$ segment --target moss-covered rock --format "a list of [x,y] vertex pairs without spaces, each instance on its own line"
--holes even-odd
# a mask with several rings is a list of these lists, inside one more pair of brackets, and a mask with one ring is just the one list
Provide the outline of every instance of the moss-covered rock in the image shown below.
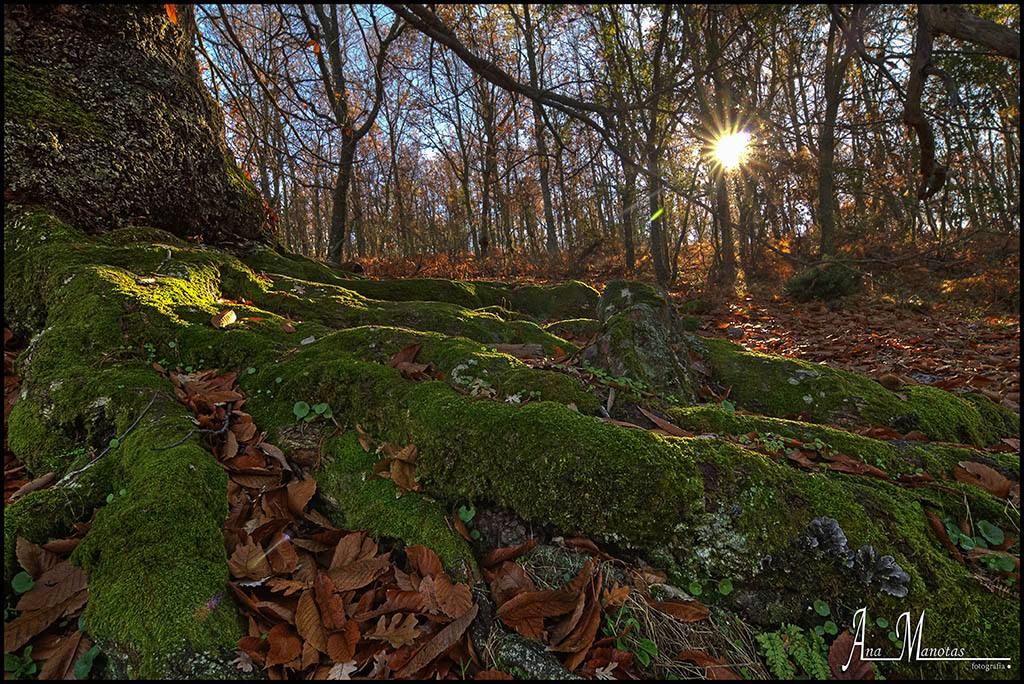
[[726,410],[719,405],[703,405],[670,408],[667,412],[671,420],[682,428],[701,433],[712,433],[745,437],[755,433],[752,440],[762,446],[772,443],[773,436],[795,439],[824,451],[852,456],[880,468],[893,477],[925,471],[939,478],[952,478],[956,463],[966,460],[985,463],[1014,479],[1019,479],[1019,458],[1013,454],[985,452],[939,444],[903,441],[887,442],[827,426],[799,421],[740,413]]
[[648,284],[626,281],[614,281],[605,286],[598,309],[602,330],[584,352],[584,358],[590,363],[617,377],[622,377],[682,402],[692,401],[695,395],[685,341],[678,319],[663,292]]
[[863,274],[857,269],[842,261],[830,259],[796,274],[785,283],[785,291],[789,296],[798,301],[823,300],[828,301],[853,294],[860,290]]
[[182,408],[169,398],[154,414],[167,417],[144,422],[117,448],[121,474],[113,479],[113,500],[98,511],[94,523],[71,557],[88,574],[90,598],[85,614],[86,630],[95,640],[124,661],[128,676],[160,677],[184,651],[207,654],[232,652],[242,634],[236,610],[226,586],[229,576],[221,529],[227,514],[227,476],[209,452],[194,441],[164,451],[153,448],[172,443],[188,430],[189,421]]
[[556,321],[545,325],[544,329],[560,337],[588,338],[597,333],[601,328],[601,323],[597,319],[591,318],[575,318]]
[[475,575],[475,563],[469,544],[447,523],[445,510],[440,503],[418,493],[405,493],[400,496],[392,481],[374,476],[372,466],[378,459],[375,454],[363,451],[353,431],[325,445],[324,451],[331,456],[331,462],[316,473],[319,493],[331,499],[331,520],[342,529],[364,530],[375,536],[399,539],[408,545],[421,544],[435,551],[450,572],[464,581]]
[[699,338],[692,343],[702,352],[715,380],[730,391],[729,397],[739,405],[751,411],[774,417],[806,416],[816,422],[829,422],[849,425],[866,424],[896,427],[902,431],[920,430],[932,439],[986,446],[1005,436],[1019,434],[1019,424],[1003,409],[980,397],[964,398],[928,386],[908,386],[898,394],[867,378],[822,364],[750,351],[739,345],[721,339]]

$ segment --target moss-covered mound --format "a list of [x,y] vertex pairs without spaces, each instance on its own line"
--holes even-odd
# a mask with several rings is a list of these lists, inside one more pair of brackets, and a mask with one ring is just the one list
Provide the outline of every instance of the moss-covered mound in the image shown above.
[[[93,238],[47,212],[10,209],[5,216],[5,320],[32,339],[18,363],[25,391],[10,418],[10,446],[34,473],[68,473],[119,438],[106,455],[71,481],[23,497],[5,515],[5,578],[16,569],[12,543],[18,534],[39,542],[100,507],[95,523],[73,558],[89,572],[90,599],[85,628],[118,660],[120,673],[155,676],[184,671],[183,662],[210,673],[238,639],[220,528],[226,515],[225,480],[218,464],[194,437],[178,445],[191,423],[152,364],[237,371],[255,422],[281,444],[304,434],[293,413],[294,402],[327,403],[347,431],[321,440],[325,465],[317,474],[326,511],[342,524],[437,549],[450,566],[472,566],[470,550],[445,520],[460,504],[491,503],[568,534],[582,534],[641,554],[669,570],[678,584],[729,579],[738,587],[728,606],[765,627],[801,619],[814,597],[838,596],[837,621],[861,605],[889,618],[927,608],[929,643],[970,643],[985,655],[1013,654],[1019,639],[1018,600],[992,592],[949,555],[930,529],[926,511],[951,520],[986,519],[1008,530],[1020,525],[1016,512],[975,486],[951,482],[942,488],[916,488],[840,473],[806,471],[715,436],[682,439],[626,428],[598,418],[606,397],[551,364],[536,368],[493,348],[497,343],[538,345],[551,353],[576,350],[551,327],[482,308],[495,306],[536,320],[596,314],[608,333],[619,315],[633,327],[615,340],[617,352],[652,362],[656,342],[677,348],[681,367],[697,352],[739,405],[765,415],[747,417],[712,407],[682,407],[668,417],[696,431],[731,435],[762,431],[822,442],[897,475],[921,470],[944,475],[959,461],[985,458],[969,449],[896,445],[782,416],[808,412],[814,420],[874,424],[913,415],[921,431],[979,445],[1014,430],[1006,415],[985,403],[921,387],[895,394],[863,378],[822,366],[753,354],[726,342],[694,340],[677,328],[660,292],[627,282],[608,287],[600,303],[579,286],[519,289],[490,284],[437,282],[433,289],[405,283],[362,280],[268,248],[236,255],[186,242],[155,229],[128,228]],[[393,483],[373,477],[374,454],[364,451],[352,433],[357,424],[377,441],[418,445],[416,474],[423,491],[397,497]],[[414,346],[430,380],[389,366],[396,353]],[[838,528],[846,545],[829,554],[807,541]],[[864,560],[846,562],[852,552],[885,562],[889,574],[864,573]],[[223,330],[211,325],[210,316],[229,307],[239,320]],[[987,461],[1015,480],[1020,469],[1009,456]],[[485,288],[506,293],[497,302]]]
[[1019,433],[1019,416],[983,397],[973,394],[958,396],[929,386],[908,386],[897,392],[890,391],[873,380],[826,365],[750,351],[740,345],[719,339],[704,338],[693,342],[705,357],[715,380],[728,390],[730,399],[750,411],[774,417],[804,417],[816,422],[829,422],[844,425],[873,425],[894,427],[903,432],[919,430],[934,440],[983,446]]
[[785,285],[785,290],[788,295],[797,301],[823,300],[828,302],[860,291],[863,275],[859,270],[844,262],[831,259],[801,271],[788,280]]

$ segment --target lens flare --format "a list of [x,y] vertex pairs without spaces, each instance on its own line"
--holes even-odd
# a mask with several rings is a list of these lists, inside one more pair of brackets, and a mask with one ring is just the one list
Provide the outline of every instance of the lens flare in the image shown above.
[[714,158],[725,170],[730,171],[734,170],[740,166],[748,154],[751,137],[749,133],[743,132],[738,132],[721,135],[713,144],[712,151]]

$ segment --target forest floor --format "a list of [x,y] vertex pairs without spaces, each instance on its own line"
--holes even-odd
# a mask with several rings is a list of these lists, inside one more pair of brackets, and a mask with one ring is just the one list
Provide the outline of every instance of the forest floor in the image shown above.
[[[837,670],[851,649],[850,599],[836,599],[824,588],[845,585],[841,569],[809,594],[802,587],[789,619],[739,617],[743,606],[771,605],[724,565],[716,575],[665,572],[656,558],[600,537],[562,536],[559,520],[585,520],[600,534],[607,518],[622,519],[653,508],[658,521],[663,495],[692,499],[689,490],[644,481],[651,452],[659,476],[700,458],[704,467],[682,481],[707,480],[702,495],[737,502],[748,492],[775,488],[787,506],[818,523],[842,515],[845,527],[885,552],[891,543],[908,544],[899,561],[916,573],[912,561],[963,590],[965,604],[1006,633],[1019,604],[1019,487],[985,463],[1014,475],[1018,436],[959,445],[910,429],[849,424],[778,408],[769,419],[747,410],[758,391],[733,400],[725,380],[708,396],[717,400],[691,409],[641,403],[658,398],[572,355],[515,337],[492,346],[510,356],[515,374],[547,380],[533,392],[486,384],[444,387],[458,382],[459,358],[489,363],[494,353],[456,334],[483,334],[461,319],[418,320],[423,311],[464,312],[448,303],[422,302],[415,284],[341,280],[347,287],[383,292],[396,285],[393,301],[329,304],[337,276],[319,266],[270,254],[251,261],[255,286],[242,292],[223,289],[200,309],[179,306],[208,360],[221,339],[254,340],[245,351],[194,367],[180,354],[186,345],[147,322],[128,348],[154,397],[127,408],[97,462],[110,450],[150,458],[169,474],[163,486],[100,488],[67,538],[17,539],[17,563],[24,569],[12,585],[20,596],[5,637],[5,671],[42,679],[89,675],[95,658],[117,674],[118,642],[133,642],[163,657],[165,644],[149,636],[109,637],[122,621],[119,597],[132,591],[100,534],[193,503],[170,496],[211,453],[225,472],[203,473],[218,488],[227,482],[226,555],[218,542],[203,551],[214,560],[211,575],[167,596],[146,620],[190,630],[194,623],[232,650],[226,672],[347,679],[351,675],[497,678],[569,674],[598,679],[874,675],[870,662],[854,662],[855,673]],[[973,391],[1019,413],[1019,318],[967,298],[925,301],[871,290],[834,304],[798,303],[758,290],[724,302],[683,284],[668,294],[689,309],[697,334],[744,344],[749,350],[828,364],[910,394],[917,385]],[[37,490],[56,490],[54,473],[33,473],[7,449],[7,417],[22,392],[15,361],[27,342],[5,331],[5,507]],[[508,508],[461,489],[462,481],[506,481],[478,465],[478,455],[503,446],[489,419],[522,438],[504,456],[522,470],[504,495]],[[470,265],[370,264],[369,276],[501,277],[508,284],[564,281]],[[161,393],[173,392],[197,428],[131,434]],[[134,291],[148,293],[163,266],[166,244],[133,266]],[[156,574],[176,580],[177,536],[144,562],[145,581]],[[702,517],[697,538],[727,563],[733,538]],[[534,498],[518,494],[526,485],[555,487],[548,516],[534,514]],[[448,463],[464,469],[450,491],[424,491],[419,474],[443,483]],[[579,384],[550,423],[545,412],[554,404],[542,392]],[[577,275],[600,289],[620,274],[614,269]],[[178,258],[234,259],[177,245]],[[690,437],[683,461],[660,436]],[[910,472],[899,454],[935,455]],[[750,470],[741,490],[729,491],[731,473]],[[99,557],[85,579],[77,558]],[[591,346],[597,338],[568,334],[564,339]],[[118,313],[118,322],[137,318],[137,308]],[[510,311],[500,330],[516,329]],[[360,319],[328,319],[337,310]]]
[[[695,313],[702,321],[698,334],[726,338],[758,351],[831,364],[896,384],[924,383],[946,389],[971,389],[1019,413],[1020,367],[1020,317],[1008,303],[1019,285],[1019,254],[996,261],[966,254],[954,263],[962,265],[966,261],[989,263],[983,270],[951,278],[952,264],[887,269],[871,281],[867,291],[830,305],[819,302],[797,303],[779,294],[783,278],[793,270],[779,258],[766,265],[776,273],[774,282],[752,286],[751,291],[727,300],[701,283],[700,271],[709,257],[694,248],[685,257],[695,268],[681,274],[668,293],[678,303],[700,297],[708,301],[705,310]],[[618,257],[600,257],[581,268],[562,262],[554,266],[522,259],[493,258],[482,263],[468,256],[455,260],[442,256],[388,260],[364,259],[368,277],[425,277],[467,279],[501,279],[508,282],[544,284],[576,277],[600,290],[608,280],[630,277]]]

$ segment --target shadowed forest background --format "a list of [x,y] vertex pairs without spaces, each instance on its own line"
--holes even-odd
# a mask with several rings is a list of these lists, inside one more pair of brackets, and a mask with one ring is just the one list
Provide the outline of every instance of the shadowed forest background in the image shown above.
[[[971,277],[991,273],[988,293],[1013,308],[1019,232],[1019,60],[1004,58],[1020,48],[1011,36],[1019,23],[1019,9],[1010,5],[964,6],[989,24],[976,35],[950,38],[963,18],[935,16],[928,30],[931,60],[922,64],[919,13],[914,6],[592,6],[454,5],[405,17],[421,23],[438,22],[433,36],[396,23],[392,12],[379,6],[323,8],[266,5],[198,7],[201,70],[225,108],[230,145],[277,216],[276,233],[287,247],[318,259],[360,260],[373,274],[425,274],[642,275],[678,287],[714,283],[727,293],[736,282],[777,282],[822,257],[843,255],[873,270],[898,269],[906,279],[927,275],[927,292],[980,287]],[[724,172],[712,153],[716,140],[738,132],[749,136],[749,147],[738,167]],[[460,50],[478,60],[473,68],[457,55]]]

